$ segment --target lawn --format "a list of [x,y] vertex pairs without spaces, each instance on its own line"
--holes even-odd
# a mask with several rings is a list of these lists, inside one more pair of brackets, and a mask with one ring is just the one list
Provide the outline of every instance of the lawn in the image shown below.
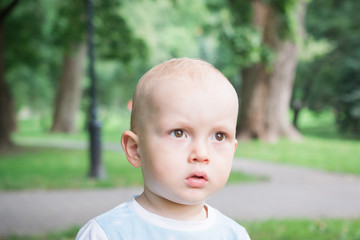
[[[138,185],[142,183],[140,170],[134,168],[127,162],[123,153],[114,151],[104,151],[103,158],[108,176],[107,180],[95,181],[87,178],[88,164],[88,154],[86,150],[75,150],[28,146],[35,142],[66,141],[86,141],[87,135],[85,131],[74,134],[48,134],[48,121],[39,121],[39,119],[29,119],[20,121],[19,130],[13,137],[19,143],[23,143],[26,147],[22,147],[19,151],[0,154],[0,190],[42,189],[108,187]],[[293,142],[282,139],[277,144],[272,144],[255,141],[239,143],[236,156],[244,158],[276,162],[345,173],[360,174],[360,140],[351,136],[340,135],[336,130],[330,113],[326,113],[317,117],[306,111],[300,122],[300,129],[304,136],[303,140],[299,142]],[[287,219],[285,220],[276,220],[241,222],[247,229],[253,240],[298,240],[302,239],[331,240],[360,240],[360,219],[353,219],[313,220],[305,219],[297,220]],[[129,113],[124,111],[120,113],[118,121],[116,117],[110,116],[103,121],[103,142],[119,142],[122,131],[128,128]],[[73,239],[80,227],[74,227],[60,233],[51,233],[43,235],[19,237],[15,236],[0,239]],[[239,173],[232,173],[229,182],[253,181],[258,179]]]
[[[89,158],[86,150],[72,150],[29,146],[51,142],[55,143],[59,142],[80,141],[86,144],[87,134],[85,130],[74,134],[51,134],[47,131],[48,121],[35,118],[30,118],[19,121],[19,131],[13,135],[16,142],[25,146],[14,152],[0,153],[0,190],[68,188],[115,187],[142,184],[140,170],[134,168],[127,162],[123,153],[111,151],[104,151],[103,159],[108,178],[101,181],[94,181],[87,178]],[[235,157],[276,162],[345,173],[360,174],[360,143],[359,139],[338,134],[333,124],[333,119],[331,113],[327,112],[321,115],[317,115],[304,111],[300,123],[303,140],[299,142],[294,142],[282,139],[276,144],[265,143],[259,141],[239,142]],[[115,142],[119,144],[121,133],[128,128],[130,113],[126,110],[122,110],[116,115],[107,114],[103,121],[103,142]],[[229,182],[254,181],[254,177],[239,173],[232,173]],[[79,117],[79,127],[84,119]]]
[[246,142],[239,142],[236,153],[236,157],[276,162],[286,164],[297,165],[312,168],[321,169],[329,171],[356,174],[360,174],[360,163],[359,159],[360,153],[360,141],[348,139],[322,138],[304,135],[302,142],[294,142],[284,139],[275,144],[271,144],[258,141]]
[[87,175],[89,167],[88,154],[86,150],[74,150],[54,148],[34,147],[23,147],[17,151],[8,153],[1,155],[0,166],[0,190],[46,189],[77,188],[106,187],[139,185],[142,183],[140,170],[132,167],[127,161],[123,153],[106,151],[103,154],[103,159],[107,174],[106,180],[95,181],[88,178]]
[[247,230],[252,240],[356,240],[360,239],[360,219],[342,220],[338,219],[326,220],[310,220],[300,219],[295,220],[290,219],[286,220],[273,220],[254,222],[249,222],[241,223]]
[[[142,183],[141,171],[131,166],[126,159],[125,154],[119,151],[104,151],[102,156],[107,175],[106,179],[96,181],[88,178],[87,175],[89,167],[88,153],[86,150],[37,147],[22,147],[19,150],[0,155],[0,190],[48,189],[73,189],[98,187],[111,187],[140,186]],[[258,178],[237,172],[232,172],[229,179],[229,184],[236,182],[254,181]]]
[[[247,230],[252,240],[329,240],[356,240],[360,239],[360,219],[348,220],[332,219],[334,220],[308,220],[304,219],[296,220],[288,219],[290,220],[272,220],[264,221],[240,222]],[[4,238],[0,238],[0,240],[47,240],[45,239],[63,240],[74,239],[80,227],[73,227],[61,232],[49,233],[41,235],[23,236],[11,236]]]
[[325,112],[319,116],[305,110],[302,116],[300,123],[300,131],[303,135],[303,140],[296,142],[283,139],[274,144],[254,140],[249,142],[239,142],[236,153],[236,157],[276,162],[286,164],[297,165],[312,168],[343,173],[360,174],[360,141],[359,137],[348,135],[339,134],[334,125],[334,119],[331,112]]

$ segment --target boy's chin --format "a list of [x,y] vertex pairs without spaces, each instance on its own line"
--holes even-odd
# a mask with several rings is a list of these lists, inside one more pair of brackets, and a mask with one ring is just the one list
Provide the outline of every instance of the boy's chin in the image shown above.
[[168,200],[181,205],[189,206],[204,205],[207,198],[202,197],[198,198],[194,198],[193,196],[191,197],[190,197],[179,199],[168,199]]

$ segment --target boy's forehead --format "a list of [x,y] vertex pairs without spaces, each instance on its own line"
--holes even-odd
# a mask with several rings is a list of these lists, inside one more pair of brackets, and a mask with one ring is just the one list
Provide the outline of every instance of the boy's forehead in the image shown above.
[[152,81],[149,82],[149,86],[151,90],[151,91],[155,91],[159,89],[174,87],[177,87],[179,90],[185,88],[203,88],[207,87],[212,86],[217,82],[221,82],[223,81],[219,79],[215,79],[215,78],[214,74],[204,73],[203,74],[197,73],[191,74],[193,73],[179,73],[169,74],[162,76],[160,76]]
[[231,84],[224,75],[210,64],[199,60],[185,60],[185,64],[182,64],[180,59],[180,64],[176,65],[177,61],[161,64],[155,67],[145,74],[138,84],[136,92],[134,96],[134,101],[136,106],[133,113],[134,120],[133,124],[139,124],[138,119],[144,124],[145,119],[151,116],[151,112],[157,108],[162,101],[166,101],[167,94],[175,94],[178,96],[186,97],[188,91],[201,93],[205,89],[213,91],[219,90],[219,94],[232,95],[237,104],[237,95]]
[[178,90],[190,88],[206,88],[224,85],[232,85],[228,81],[223,75],[216,72],[212,69],[208,69],[208,72],[201,69],[196,72],[184,70],[185,71],[174,72],[163,74],[159,73],[159,75],[153,77],[146,82],[144,88],[144,94],[148,94],[152,97],[159,89],[168,88],[169,91],[171,87],[175,87],[179,89]]
[[185,102],[191,103],[188,107],[194,108],[199,105],[205,104],[204,106],[213,104],[220,101],[226,106],[230,107],[234,107],[238,102],[236,93],[232,86],[225,77],[219,79],[219,76],[213,77],[215,76],[206,73],[196,76],[176,75],[166,76],[166,77],[157,79],[156,83],[152,86],[146,99],[146,104],[148,104],[148,110],[155,111],[160,108],[164,110],[166,106],[174,106],[178,107],[183,106]]

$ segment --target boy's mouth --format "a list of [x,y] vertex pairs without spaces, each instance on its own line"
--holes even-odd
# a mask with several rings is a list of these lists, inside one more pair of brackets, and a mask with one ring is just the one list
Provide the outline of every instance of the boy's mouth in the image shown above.
[[208,182],[208,178],[205,172],[203,172],[199,171],[191,174],[187,177],[185,181],[188,186],[195,188],[200,188],[204,187],[207,183]]

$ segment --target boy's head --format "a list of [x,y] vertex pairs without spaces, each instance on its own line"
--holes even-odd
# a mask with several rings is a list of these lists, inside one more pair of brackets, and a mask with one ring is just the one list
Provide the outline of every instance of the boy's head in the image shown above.
[[[202,84],[212,84],[216,81],[224,81],[226,85],[233,89],[230,83],[222,73],[210,64],[204,61],[198,59],[182,58],[178,59],[173,59],[162,63],[154,67],[142,76],[138,83],[133,96],[133,101],[131,117],[131,130],[137,132],[137,128],[146,125],[147,118],[151,112],[150,106],[151,107],[153,103],[153,99],[157,94],[156,89],[161,86],[165,88],[168,91],[174,93],[175,89],[170,89],[170,84],[176,82],[180,84],[185,83],[185,81],[189,81],[194,85],[190,87],[200,86]],[[177,92],[186,98],[187,93],[185,92]]]
[[140,80],[134,93],[131,123],[131,131],[126,131],[122,137],[122,145],[129,161],[133,166],[142,168],[144,183],[144,193],[149,198],[166,200],[172,202],[189,205],[201,203],[210,195],[223,187],[227,180],[231,169],[233,155],[236,147],[235,132],[238,108],[238,101],[236,93],[233,87],[223,74],[208,63],[201,60],[182,58],[168,61],[156,66],[147,72]]

